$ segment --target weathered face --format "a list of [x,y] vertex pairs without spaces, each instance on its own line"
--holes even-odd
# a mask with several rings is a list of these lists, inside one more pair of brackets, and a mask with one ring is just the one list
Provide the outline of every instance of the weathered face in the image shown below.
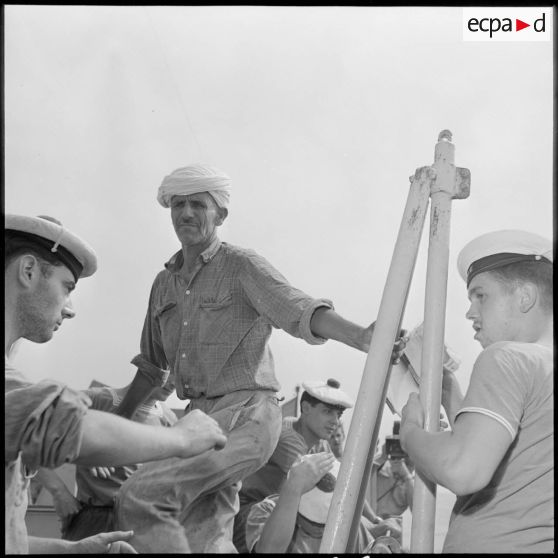
[[517,339],[518,327],[518,319],[521,313],[519,305],[520,301],[520,294],[518,289],[511,290],[488,272],[484,272],[477,275],[472,279],[468,289],[468,297],[471,304],[465,318],[472,320],[475,333],[474,338],[485,348],[498,341],[513,341]]
[[64,319],[69,319],[75,316],[70,298],[70,294],[75,287],[74,277],[67,266],[50,266],[50,275],[46,277],[37,270],[38,274],[31,290],[20,295],[18,302],[18,308],[23,337],[37,343],[43,343],[49,341]]
[[205,192],[201,192],[196,194],[184,195],[177,195],[172,197],[170,205],[172,222],[178,238],[183,246],[199,246],[203,249],[212,241],[216,233],[216,228],[222,224],[226,216],[226,212],[218,207],[209,193]]
[[313,406],[307,403],[304,410],[305,416],[305,423],[308,428],[313,434],[322,439],[329,440],[339,424],[343,411],[329,405],[320,402]]

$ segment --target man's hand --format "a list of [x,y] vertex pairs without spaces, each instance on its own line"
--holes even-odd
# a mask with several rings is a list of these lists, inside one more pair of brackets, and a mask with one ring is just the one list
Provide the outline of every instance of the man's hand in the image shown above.
[[67,490],[57,490],[52,492],[53,503],[57,515],[63,523],[67,522],[74,515],[80,511],[81,507],[81,503]]
[[396,539],[401,538],[401,526],[398,520],[394,518],[389,518],[385,519],[382,519],[370,529],[372,534],[376,538],[390,534],[388,535]]
[[395,479],[402,482],[405,481],[412,481],[412,476],[403,459],[390,460],[392,474]]
[[111,477],[111,475],[116,471],[115,467],[109,466],[111,467],[101,466],[94,466],[89,469],[90,473],[95,477],[103,479],[107,479]]
[[[407,343],[409,339],[407,330],[401,329],[398,337],[394,344],[392,352],[392,364],[398,364],[403,353]],[[364,330],[363,351],[368,352],[371,343],[372,337],[376,324],[376,322],[374,322]]]
[[298,494],[303,494],[313,489],[320,480],[332,467],[336,460],[335,456],[330,452],[322,452],[318,453],[304,455],[293,464],[288,474],[286,481],[290,488],[297,490]]
[[402,418],[400,428],[400,440],[402,448],[406,451],[406,443],[411,430],[415,427],[423,428],[424,422],[424,412],[418,393],[413,393],[410,394],[407,404],[402,408]]
[[170,428],[180,433],[184,439],[184,450],[180,457],[188,457],[197,455],[211,449],[221,450],[226,444],[227,438],[216,421],[212,418],[201,411],[196,409],[188,413],[179,420]]
[[409,340],[408,331],[404,329],[400,329],[399,337],[394,344],[392,355],[392,364],[398,364],[403,353]]
[[71,544],[70,552],[77,554],[91,554],[114,553],[137,553],[133,547],[126,541],[130,540],[133,535],[133,531],[115,531],[113,532],[99,533],[99,534],[76,541]]

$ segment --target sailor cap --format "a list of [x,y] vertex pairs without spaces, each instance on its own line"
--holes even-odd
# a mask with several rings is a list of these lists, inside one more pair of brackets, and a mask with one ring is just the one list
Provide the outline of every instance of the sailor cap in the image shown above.
[[67,229],[57,220],[51,217],[45,216],[32,217],[12,214],[6,214],[5,219],[5,235],[7,240],[15,241],[19,239],[32,242],[43,248],[51,251],[72,273],[76,281],[81,277],[91,276],[97,270],[97,258],[93,249],[79,237]]
[[328,379],[327,382],[321,381],[311,381],[303,382],[302,386],[308,394],[324,403],[344,408],[353,408],[354,402],[345,392],[340,389],[340,383],[334,379]]
[[536,234],[520,230],[500,230],[482,235],[469,242],[461,251],[458,256],[457,265],[459,273],[468,286],[474,276],[480,273],[492,270],[513,263],[525,261],[544,261],[553,262],[552,243],[548,239]]

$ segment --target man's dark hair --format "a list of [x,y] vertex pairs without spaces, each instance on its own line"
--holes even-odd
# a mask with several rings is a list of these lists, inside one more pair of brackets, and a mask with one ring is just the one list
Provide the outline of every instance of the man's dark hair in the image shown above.
[[48,277],[52,272],[52,266],[62,266],[63,264],[60,260],[57,254],[52,252],[46,248],[36,243],[31,239],[15,234],[11,234],[11,231],[6,231],[5,238],[5,269],[19,256],[28,254],[32,255],[38,259],[41,272],[44,277]]
[[307,391],[303,391],[303,392],[300,398],[300,411],[302,414],[302,403],[306,401],[314,408],[317,404],[323,402],[318,399],[310,395]]
[[547,261],[525,261],[510,264],[488,271],[494,278],[511,290],[516,288],[521,284],[529,282],[537,286],[541,296],[541,307],[550,314],[553,310],[553,264]]
[[307,391],[303,391],[303,392],[300,398],[300,413],[302,413],[302,403],[306,401],[313,407],[320,403],[324,404],[328,407],[334,408],[343,412],[347,409],[340,405],[334,405],[320,400],[310,395]]

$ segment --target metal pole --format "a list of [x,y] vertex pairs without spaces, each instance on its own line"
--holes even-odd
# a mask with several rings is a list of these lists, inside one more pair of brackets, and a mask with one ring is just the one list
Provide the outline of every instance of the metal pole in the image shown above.
[[[451,142],[451,133],[446,130],[440,133],[435,149],[435,161],[433,167],[436,173],[436,178],[432,185],[430,231],[427,268],[420,391],[420,398],[425,414],[424,429],[429,432],[437,432],[439,428],[441,396],[444,332],[447,289],[451,211],[451,200],[455,197],[467,197],[469,182],[465,184],[462,179],[469,172],[461,168],[457,173],[454,164],[454,146]],[[434,549],[434,538],[436,495],[436,484],[428,480],[417,471],[414,488],[411,536],[411,553],[432,553]]]
[[[373,466],[373,460],[375,453],[375,449],[383,413],[383,405],[379,410],[378,416],[376,419],[373,433],[371,443],[369,448],[359,492],[357,494],[357,498],[348,538],[347,546],[345,551],[348,553],[357,553],[358,549],[356,546],[358,535],[364,504]],[[386,378],[384,391],[382,397],[384,401],[385,399],[389,382],[389,375],[391,371],[391,365]]]
[[[374,429],[361,483],[360,491],[359,491],[348,539],[347,553],[355,553],[359,551],[356,546],[358,535],[358,530],[360,526],[362,513],[370,480],[373,467],[373,461],[376,449],[376,444],[383,416],[384,408],[383,404],[378,410],[378,415],[374,424]],[[382,395],[382,401],[385,402],[391,373],[392,365],[390,360]],[[404,312],[410,287],[410,283],[407,287],[407,292],[405,296],[399,328],[401,330]],[[417,251],[413,265],[412,276],[416,262]],[[373,508],[373,512],[377,511]]]
[[320,553],[344,553],[347,547],[348,538],[363,477],[366,461],[371,443],[376,443],[373,439],[374,423],[384,405],[384,389],[391,359],[393,344],[397,337],[405,299],[411,279],[429,200],[432,179],[434,174],[431,167],[418,168],[413,178],[395,247],[374,330],[345,447],[345,455],[351,457],[342,460],[320,548]]

